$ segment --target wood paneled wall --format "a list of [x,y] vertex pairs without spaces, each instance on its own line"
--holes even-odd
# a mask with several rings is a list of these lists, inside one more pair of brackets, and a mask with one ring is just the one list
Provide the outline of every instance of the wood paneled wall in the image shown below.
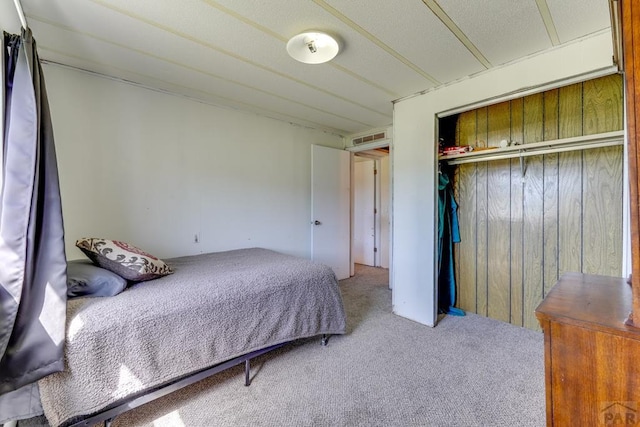
[[[615,276],[621,276],[622,250],[622,207],[623,147],[610,147],[526,157],[523,175],[519,158],[466,164],[456,166],[454,181],[460,227],[461,241],[455,248],[458,295],[457,306],[465,310],[533,329],[539,329],[534,310],[562,273],[570,271]],[[621,75],[612,75],[508,101],[460,114],[456,127],[456,145],[497,146],[502,139],[527,143],[619,130],[623,128],[623,91]]]

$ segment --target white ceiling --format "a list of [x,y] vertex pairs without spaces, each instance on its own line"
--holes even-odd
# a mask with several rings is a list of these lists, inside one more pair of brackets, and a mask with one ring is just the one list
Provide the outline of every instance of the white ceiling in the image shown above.
[[[23,8],[37,43],[41,59],[138,83],[150,87],[192,97],[205,102],[250,111],[289,122],[345,135],[390,125],[392,121],[392,101],[448,83],[583,37],[610,31],[609,0],[218,0],[22,0]],[[322,30],[338,36],[343,49],[331,63],[317,65],[302,64],[287,56],[285,45],[290,37],[309,29]],[[6,31],[19,32],[20,23],[12,0],[0,0],[0,27]]]

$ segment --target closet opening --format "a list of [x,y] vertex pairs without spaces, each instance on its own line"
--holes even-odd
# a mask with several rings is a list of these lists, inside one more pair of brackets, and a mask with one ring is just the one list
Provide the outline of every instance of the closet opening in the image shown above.
[[456,287],[456,308],[533,329],[540,330],[534,310],[565,271],[619,277],[623,275],[623,176],[624,160],[623,83],[621,74],[613,74],[438,118],[439,166],[451,179],[456,204],[460,241],[453,244],[454,272]]

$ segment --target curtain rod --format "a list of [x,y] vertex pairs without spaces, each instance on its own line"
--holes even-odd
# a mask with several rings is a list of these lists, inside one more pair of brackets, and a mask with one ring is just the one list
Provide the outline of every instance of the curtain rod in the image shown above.
[[14,0],[14,3],[21,22],[23,28],[26,30],[28,27],[27,21],[23,11],[22,4],[21,6],[20,0]]

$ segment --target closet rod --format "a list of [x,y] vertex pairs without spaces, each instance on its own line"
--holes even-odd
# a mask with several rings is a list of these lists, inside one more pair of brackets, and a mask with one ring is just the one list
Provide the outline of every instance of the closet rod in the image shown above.
[[[507,153],[501,153],[489,154],[482,156],[463,158],[465,157],[459,157],[451,159],[440,158],[439,160],[444,161],[451,165],[456,165],[468,163],[484,162],[489,161],[502,160],[514,158],[520,158],[539,155],[559,153],[564,152],[609,147],[611,146],[624,145],[624,139],[619,139],[594,143],[577,144],[570,146],[562,146],[545,149],[530,150],[524,149]],[[518,147],[525,147],[524,145]]]
[[21,22],[22,26],[25,30],[29,28],[27,22],[20,0],[14,0],[14,3]]
[[624,130],[565,138],[510,146],[502,148],[496,147],[490,150],[473,151],[461,154],[448,155],[443,155],[439,156],[439,160],[444,161],[451,165],[513,158],[555,153],[576,150],[583,150],[591,148],[599,148],[623,144],[625,136]]

